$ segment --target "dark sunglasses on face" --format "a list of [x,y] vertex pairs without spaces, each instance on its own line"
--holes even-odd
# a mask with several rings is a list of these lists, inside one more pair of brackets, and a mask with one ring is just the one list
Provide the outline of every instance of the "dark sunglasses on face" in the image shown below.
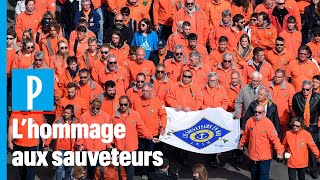
[[176,56],[182,56],[184,54],[182,53],[175,53]]
[[239,24],[244,24],[245,22],[246,21],[243,21],[239,22]]
[[65,45],[64,47],[60,47],[61,51],[63,49],[67,49],[67,47]]
[[121,108],[123,106],[128,106],[128,104],[127,103],[121,104],[122,103],[119,104]]
[[192,78],[192,76],[183,75],[184,78]]
[[310,89],[304,88],[302,88],[302,91],[310,91]]
[[100,110],[100,107],[92,107],[93,110]]
[[128,16],[130,14],[126,13],[122,13],[123,16]]
[[115,22],[123,22],[123,20],[115,20]]
[[279,5],[284,5],[286,3],[276,3]]
[[257,19],[250,19],[250,21],[257,21]]
[[143,27],[147,26],[145,24],[141,24],[142,28]]
[[262,114],[264,112],[260,111],[255,111],[256,115],[258,112],[258,114]]
[[33,49],[35,47],[33,46],[28,46],[27,49]]
[[233,61],[231,60],[223,60],[223,62],[227,63],[231,63]]
[[320,33],[318,34],[314,34],[314,37],[320,37]]
[[138,83],[144,83],[146,81],[135,81]]
[[156,73],[161,74],[159,73],[163,74],[166,72],[164,71],[156,71]]
[[13,40],[15,38],[11,38],[7,37],[7,40]]
[[284,44],[276,44],[276,46],[284,46]]
[[35,61],[43,61],[43,59],[35,59]]
[[117,64],[117,62],[108,62],[108,64]]
[[108,54],[110,52],[106,51],[101,51],[101,54]]
[[89,76],[80,76],[80,79],[85,79]]
[[191,6],[195,4],[193,3],[186,3],[187,6]]

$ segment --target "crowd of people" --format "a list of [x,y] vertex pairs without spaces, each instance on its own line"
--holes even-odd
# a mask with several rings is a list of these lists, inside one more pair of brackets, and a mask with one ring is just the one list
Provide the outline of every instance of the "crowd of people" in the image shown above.
[[[251,179],[269,179],[270,162],[273,157],[282,159],[285,152],[291,155],[287,162],[289,179],[295,179],[297,173],[300,180],[305,179],[306,172],[314,179],[318,178],[316,170],[319,157],[320,97],[320,0],[248,0],[80,0],[18,0],[15,10],[16,14],[14,27],[7,29],[7,65],[9,121],[8,140],[8,148],[15,151],[33,151],[43,147],[49,149],[52,139],[12,139],[12,120],[32,117],[37,124],[50,123],[64,124],[83,123],[89,124],[98,123],[124,124],[127,130],[125,139],[116,139],[112,144],[105,144],[99,139],[56,139],[54,150],[63,152],[68,151],[103,151],[116,148],[120,151],[153,151],[163,149],[158,137],[165,133],[167,116],[164,106],[187,112],[219,107],[234,114],[235,119],[240,119],[242,137],[239,143],[239,150],[234,152],[235,159],[241,164],[243,155],[242,150],[248,142]],[[54,69],[54,112],[11,112],[11,69]],[[124,167],[109,166],[103,167],[98,165],[82,168],[76,167],[83,179],[85,175],[90,179],[133,179],[136,170],[132,165]],[[36,167],[24,166],[19,168],[20,176],[22,180],[34,180]],[[60,166],[56,170],[56,180],[75,178],[72,174],[71,167]],[[211,167],[217,167],[219,163],[217,154],[209,157]],[[142,175],[150,175],[155,170],[149,166],[141,168]],[[196,167],[204,172],[198,179],[207,179],[207,173],[202,164]],[[180,151],[184,165],[188,164],[188,152]],[[19,126],[19,131],[26,137],[27,127]],[[161,167],[167,169],[167,164]]]

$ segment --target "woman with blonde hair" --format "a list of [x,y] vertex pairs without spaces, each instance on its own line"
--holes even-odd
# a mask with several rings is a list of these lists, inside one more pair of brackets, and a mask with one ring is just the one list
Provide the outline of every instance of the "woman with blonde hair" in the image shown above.
[[242,34],[238,43],[237,44],[237,48],[233,51],[235,51],[234,53],[236,56],[236,61],[237,61],[236,65],[239,69],[243,69],[244,65],[246,65],[249,60],[253,57],[253,47],[252,47],[250,39],[248,35],[246,34]]
[[55,55],[51,56],[50,59],[50,65],[49,67],[54,69],[55,74],[58,79],[63,73],[64,75],[65,69],[69,66],[67,65],[68,51],[68,45],[65,41],[61,40],[58,43],[58,49]]
[[203,164],[199,164],[195,165],[192,169],[193,173],[193,180],[208,180],[208,174],[207,170]]

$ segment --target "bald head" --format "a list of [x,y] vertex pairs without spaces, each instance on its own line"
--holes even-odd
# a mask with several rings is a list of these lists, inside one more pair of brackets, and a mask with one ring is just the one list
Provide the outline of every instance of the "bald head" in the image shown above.
[[123,27],[124,21],[123,23],[124,19],[124,18],[122,14],[121,13],[117,13],[119,14],[115,15],[114,22],[115,27],[116,25],[116,29],[122,29]]
[[136,50],[136,54],[138,63],[140,63],[140,64],[144,61],[145,57],[145,50],[143,48],[139,48]]

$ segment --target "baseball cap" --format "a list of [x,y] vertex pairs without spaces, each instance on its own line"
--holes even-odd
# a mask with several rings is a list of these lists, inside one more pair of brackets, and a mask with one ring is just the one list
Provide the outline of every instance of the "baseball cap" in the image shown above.
[[157,47],[160,48],[164,48],[166,45],[166,41],[164,40],[160,40],[158,43]]

